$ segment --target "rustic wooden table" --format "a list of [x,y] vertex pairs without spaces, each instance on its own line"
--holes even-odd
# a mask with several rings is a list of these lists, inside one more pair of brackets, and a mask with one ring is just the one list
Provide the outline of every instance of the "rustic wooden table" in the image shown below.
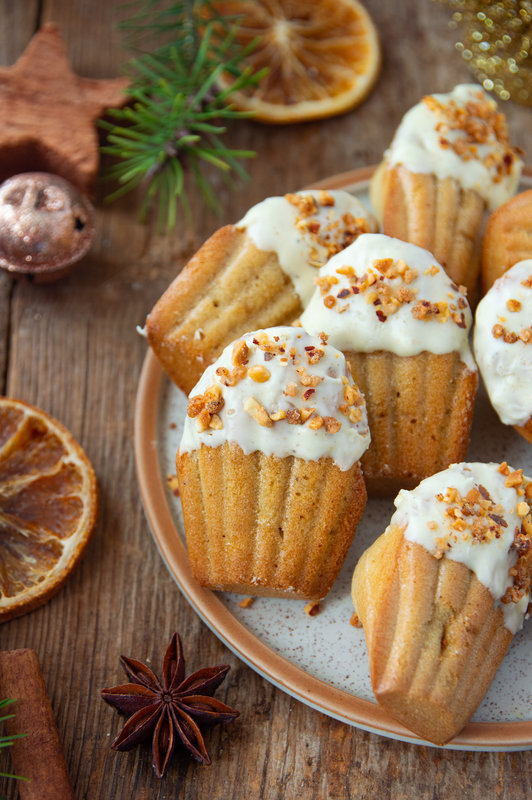
[[[275,129],[246,121],[234,126],[228,138],[233,146],[256,149],[258,156],[249,163],[250,180],[231,191],[221,182],[216,186],[223,210],[221,219],[206,210],[197,194],[192,196],[192,224],[179,224],[171,237],[161,237],[137,222],[135,197],[110,207],[98,202],[98,235],[92,250],[70,277],[50,286],[29,285],[0,275],[0,392],[38,405],[66,424],[85,447],[99,478],[100,510],[96,528],[81,565],[59,594],[41,609],[1,626],[1,648],[33,647],[39,656],[78,798],[243,798],[395,798],[531,798],[532,772],[530,753],[470,753],[446,751],[400,743],[350,727],[302,705],[254,673],[221,644],[182,597],[159,555],[145,520],[137,485],[133,454],[133,421],[136,387],[147,344],[134,330],[183,264],[219,225],[239,219],[248,207],[269,195],[282,194],[332,174],[378,162],[403,112],[427,92],[444,91],[472,77],[454,48],[455,33],[448,28],[449,10],[430,0],[366,0],[379,30],[383,49],[383,72],[370,98],[352,113],[325,121]],[[114,753],[109,746],[122,721],[100,698],[100,688],[122,682],[119,654],[152,659],[156,669],[173,630],[181,632],[190,668],[226,662],[233,668],[216,696],[240,710],[241,716],[227,728],[217,727],[206,735],[213,765],[204,768],[177,752],[165,780],[155,778],[147,745],[126,754]],[[0,0],[0,64],[12,64],[42,22],[59,22],[73,66],[79,75],[101,78],[118,75],[124,59],[116,24],[123,13],[120,3],[101,0]],[[515,143],[526,149],[531,110],[509,103],[505,108]],[[0,781],[0,793],[12,799],[18,795],[14,781]]]

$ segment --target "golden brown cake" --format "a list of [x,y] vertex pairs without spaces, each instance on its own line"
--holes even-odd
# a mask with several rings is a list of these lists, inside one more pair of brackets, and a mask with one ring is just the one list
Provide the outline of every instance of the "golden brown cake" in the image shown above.
[[466,286],[471,298],[476,298],[483,233],[487,211],[495,209],[516,192],[522,165],[516,150],[510,147],[504,116],[497,111],[496,103],[477,85],[459,85],[449,94],[428,95],[405,115],[385,156],[382,166],[376,171],[371,189],[372,202],[381,219],[384,233],[413,243],[431,251],[455,282]]
[[532,189],[517,195],[498,208],[491,216],[487,226],[483,245],[482,258],[482,285],[484,294],[502,274],[515,264],[521,261],[532,258]]
[[478,305],[476,312],[474,334],[474,346],[475,356],[491,403],[503,424],[512,426],[532,444],[532,258],[514,264],[496,280]]
[[247,331],[291,322],[299,316],[311,296],[317,271],[330,257],[355,240],[361,232],[376,230],[376,222],[360,202],[346,192],[336,191],[310,190],[281,197],[271,197],[251,209],[239,223],[221,228],[203,246],[172,283],[148,316],[146,326],[148,341],[170,378],[187,394],[199,379],[206,367],[216,359],[224,347]]
[[353,574],[352,595],[356,613],[362,622],[367,644],[371,679],[376,699],[391,715],[422,738],[442,746],[461,731],[485,695],[513,637],[522,624],[529,598],[532,569],[532,531],[529,502],[531,486],[520,470],[512,471],[504,464],[455,464],[449,469],[423,481],[413,492],[401,491],[396,500],[397,509],[386,532],[362,555]]
[[371,446],[361,458],[368,491],[372,495],[393,495],[402,488],[413,488],[420,480],[465,457],[468,448],[478,376],[464,360],[459,352],[439,354],[425,351],[411,356],[402,356],[388,351],[364,352],[345,351],[345,356],[358,387],[367,400],[368,421],[372,437]]
[[295,327],[281,327],[250,333],[225,349],[219,359],[208,368],[190,396],[185,429],[176,461],[189,558],[195,579],[204,587],[248,594],[320,599],[327,594],[342,565],[367,499],[359,458],[370,441],[364,402],[352,380],[341,352]]
[[326,330],[329,342],[344,353],[356,383],[365,397],[372,440],[370,447],[361,458],[369,495],[395,494],[399,488],[411,488],[424,478],[464,458],[467,451],[478,375],[467,341],[472,319],[465,295],[451,280],[429,252],[411,244],[381,234],[366,234],[320,269],[317,290],[300,320],[304,328],[314,335]]

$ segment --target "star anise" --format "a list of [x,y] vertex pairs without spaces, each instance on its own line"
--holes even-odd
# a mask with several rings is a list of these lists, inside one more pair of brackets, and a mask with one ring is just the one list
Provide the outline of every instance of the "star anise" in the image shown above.
[[122,713],[130,717],[119,735],[111,745],[113,749],[122,751],[130,749],[148,738],[152,738],[153,766],[157,777],[163,778],[178,737],[192,757],[205,764],[210,764],[211,760],[207,752],[199,724],[210,725],[229,722],[240,713],[211,696],[223,681],[230,667],[223,665],[198,670],[185,679],[185,664],[180,637],[175,632],[165,653],[163,664],[163,677],[161,682],[148,666],[134,659],[121,656],[120,662],[131,683],[105,689],[101,693],[104,700]]

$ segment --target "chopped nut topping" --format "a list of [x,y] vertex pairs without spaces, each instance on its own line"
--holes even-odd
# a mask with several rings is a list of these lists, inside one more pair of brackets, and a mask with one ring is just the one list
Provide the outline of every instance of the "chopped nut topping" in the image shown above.
[[320,612],[321,608],[319,601],[311,601],[305,605],[304,609],[305,613],[309,616],[316,616]]
[[187,413],[189,417],[193,418],[198,416],[205,406],[205,400],[203,395],[198,395],[189,398],[187,408]]
[[[526,344],[532,340],[532,326],[527,329],[523,329],[518,333],[505,329],[500,323],[496,323],[492,328],[492,334],[495,339],[502,338],[506,344],[512,344],[518,341],[520,341]],[[515,308],[510,310],[516,311],[520,309]],[[518,302],[516,301],[508,301],[507,305],[511,302]]]
[[[499,539],[508,528],[508,524],[503,515],[503,508],[493,500],[484,486],[478,485],[463,498],[455,487],[449,487],[444,493],[440,493],[435,497],[439,502],[447,504],[444,512],[449,520],[449,531],[436,540],[437,549],[435,556],[440,559],[458,540],[469,539],[473,545]],[[530,561],[532,557],[532,526],[529,503],[521,500],[516,504],[515,511],[522,521],[520,526],[516,527],[511,548],[518,553],[517,563],[508,571],[513,582],[502,598],[502,603],[518,602],[524,594],[529,593],[532,574]],[[497,469],[505,478],[505,486],[515,489],[517,496],[532,495],[529,482],[524,483],[522,469],[511,471],[506,462],[502,462]],[[438,527],[436,523],[430,521],[427,526],[435,531]]]
[[318,210],[318,206],[316,201],[312,195],[292,194],[286,194],[285,199],[297,208],[301,215],[308,216],[316,214]]
[[357,408],[353,408],[349,411],[348,416],[349,421],[354,424],[361,421],[363,417],[363,411],[361,406]]
[[255,398],[249,396],[244,403],[244,410],[262,426],[266,427],[270,427],[274,424],[265,409]]
[[318,415],[319,416],[313,416],[309,423],[309,428],[313,430],[317,430],[321,428],[323,426],[324,422],[323,418],[322,417]]
[[530,512],[530,508],[527,502],[521,501],[523,502],[518,503],[516,507],[516,513],[521,517],[526,517]]
[[323,349],[312,347],[306,347],[305,350],[307,358],[309,364],[317,364],[325,354]]
[[329,258],[342,250],[354,241],[360,234],[369,232],[372,228],[367,218],[356,218],[349,212],[334,216],[329,212],[325,214],[325,220],[315,218],[321,208],[335,207],[336,203],[333,195],[325,191],[320,191],[317,198],[309,194],[285,194],[285,199],[297,209],[298,214],[295,221],[296,228],[316,244],[309,247],[309,254],[307,260],[310,266],[318,268],[324,265]]
[[323,378],[317,375],[309,375],[304,367],[296,368],[296,372],[300,375],[300,383],[304,386],[309,387],[314,387],[318,385],[323,381]]
[[179,496],[179,484],[178,479],[176,474],[168,474],[166,477],[167,483],[170,489],[175,496]]
[[209,427],[212,415],[204,408],[196,417],[196,427],[199,432],[205,431]]
[[242,366],[237,366],[231,371],[224,367],[218,367],[215,372],[223,386],[236,386],[247,374],[247,368]]
[[245,340],[242,339],[235,342],[233,346],[232,357],[232,362],[234,366],[238,366],[242,365],[248,360],[249,350]]
[[323,424],[327,431],[332,434],[336,433],[340,430],[342,423],[334,417],[330,416],[324,416],[323,419]]
[[513,472],[509,473],[506,478],[505,485],[510,488],[522,485],[523,479],[523,473],[522,469],[518,469]]
[[335,199],[329,192],[324,190],[319,190],[319,201],[322,206],[326,207],[331,206],[331,207],[335,205]]
[[248,368],[248,374],[251,379],[256,382],[261,383],[268,381],[270,379],[271,375],[270,371],[265,367],[261,365],[256,365]]
[[218,398],[220,399],[215,400],[211,400],[206,403],[205,407],[208,412],[212,414],[215,414],[222,409],[224,405],[224,401],[223,397]]
[[[510,147],[508,134],[504,115],[498,112],[494,103],[488,99],[479,91],[477,98],[460,106],[453,100],[442,102],[432,95],[422,98],[425,104],[440,120],[435,129],[440,133],[440,146],[445,149],[451,148],[463,161],[480,160],[478,145],[495,140],[501,147],[500,151],[492,151],[483,160],[484,165],[495,173],[493,179],[497,183],[506,175],[510,174],[512,166],[518,155],[517,148]],[[460,131],[460,136],[451,142],[448,137],[449,131]]]
[[283,393],[287,396],[293,397],[297,396],[298,390],[298,386],[294,383],[288,383],[285,388]]
[[522,306],[521,302],[515,299],[509,299],[506,304],[507,307],[510,312],[517,312],[521,310]]
[[360,394],[357,388],[350,384],[346,384],[348,385],[344,385],[344,398],[349,405],[353,405],[358,402],[360,398]]
[[303,424],[312,416],[315,411],[315,408],[301,408],[299,411],[301,419],[301,421]]
[[[214,384],[207,389],[203,395],[199,395],[189,398],[187,409],[188,416],[192,418],[196,418],[196,424],[197,430],[201,432],[210,427],[214,428],[218,425],[219,429],[223,427],[221,420],[216,414],[225,406],[221,388],[218,384]],[[214,417],[218,420],[211,424]]]
[[320,289],[321,296],[326,295],[330,292],[332,286],[339,283],[338,279],[334,276],[319,276],[314,279],[314,282]]
[[302,424],[302,420],[301,415],[299,410],[293,408],[287,410],[286,415],[286,419],[288,423],[292,425],[297,424]]
[[[450,315],[449,307],[447,301],[442,301],[435,303],[425,300],[421,300],[412,308],[411,312],[413,317],[420,320],[427,320],[436,319],[440,322],[446,322]],[[451,315],[455,322],[459,322],[462,323],[463,315],[457,319],[454,319],[455,314]],[[465,322],[459,325],[461,327],[465,327]]]
[[274,421],[274,422],[282,420],[286,418],[286,411],[283,409],[279,409],[278,411],[271,413],[270,414],[270,419]]

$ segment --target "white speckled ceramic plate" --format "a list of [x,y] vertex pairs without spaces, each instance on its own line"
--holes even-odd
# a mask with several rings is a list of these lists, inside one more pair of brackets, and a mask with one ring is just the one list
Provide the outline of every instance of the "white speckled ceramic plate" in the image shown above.
[[[370,500],[341,573],[317,616],[309,617],[304,612],[304,601],[258,598],[246,609],[238,605],[242,596],[208,591],[196,584],[189,570],[179,498],[172,493],[167,477],[175,474],[175,459],[186,411],[186,397],[167,379],[152,352],[147,353],[140,380],[136,407],[135,442],[138,480],[148,520],[164,561],[183,593],[204,621],[224,643],[244,661],[268,680],[304,703],[339,720],[382,735],[419,744],[427,744],[389,717],[374,701],[368,671],[367,655],[363,632],[349,625],[352,612],[350,585],[353,569],[361,553],[385,528],[393,511],[392,500]],[[531,621],[515,637],[486,697],[468,725],[446,748],[472,750],[509,750],[532,749],[532,625]],[[513,430],[502,425],[491,408],[484,393],[480,391],[477,401],[468,461],[506,461],[532,475],[532,447]],[[319,188],[346,188],[367,203],[367,187],[372,168],[336,176],[320,183]],[[532,171],[528,170],[522,188],[532,186]]]

